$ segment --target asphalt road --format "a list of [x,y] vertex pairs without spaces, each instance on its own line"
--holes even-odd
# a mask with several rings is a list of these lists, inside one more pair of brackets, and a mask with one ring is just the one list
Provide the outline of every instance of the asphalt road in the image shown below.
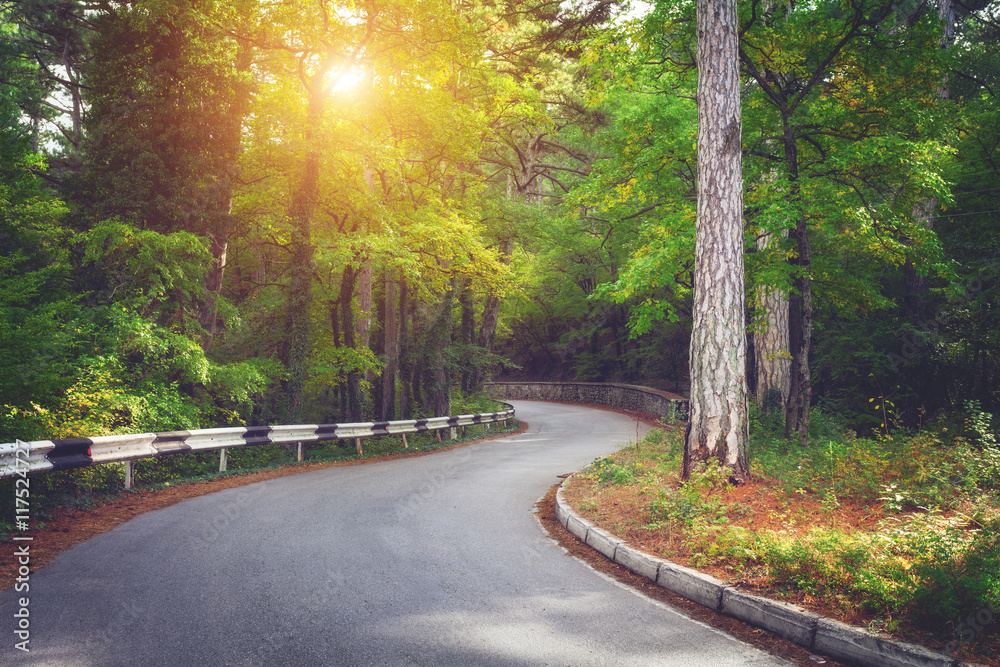
[[[143,515],[64,553],[51,566],[31,575],[29,594],[8,590],[0,596],[0,664],[77,666],[214,665],[595,665],[748,666],[788,664],[619,585],[572,558],[546,536],[530,510],[561,473],[571,472],[639,437],[645,428],[626,416],[580,407],[517,401],[517,416],[530,425],[524,434],[419,458],[315,471],[215,493]],[[30,597],[30,654],[15,649],[18,597]]]

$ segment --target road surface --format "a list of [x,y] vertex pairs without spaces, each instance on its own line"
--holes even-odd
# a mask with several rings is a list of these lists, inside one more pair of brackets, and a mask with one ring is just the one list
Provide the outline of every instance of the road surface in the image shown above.
[[[31,575],[29,593],[9,590],[0,595],[0,664],[69,666],[360,665],[560,665],[755,666],[788,664],[617,584],[569,556],[545,535],[531,508],[558,478],[640,437],[646,428],[629,417],[597,409],[517,400],[517,416],[530,425],[526,433],[423,457],[309,472],[215,493],[142,515],[61,555],[51,566]],[[19,597],[29,597],[30,654],[15,649]]]

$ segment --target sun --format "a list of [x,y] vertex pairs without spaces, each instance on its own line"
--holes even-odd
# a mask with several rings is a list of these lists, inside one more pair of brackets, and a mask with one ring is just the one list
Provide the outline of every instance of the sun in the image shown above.
[[363,67],[356,65],[343,69],[333,74],[333,91],[339,93],[349,93],[357,89],[365,80],[365,73]]

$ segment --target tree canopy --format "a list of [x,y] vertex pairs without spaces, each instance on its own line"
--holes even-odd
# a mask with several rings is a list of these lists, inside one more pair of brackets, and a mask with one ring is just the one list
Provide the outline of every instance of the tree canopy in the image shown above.
[[[475,393],[488,378],[627,381],[687,393],[695,379],[687,358],[694,318],[696,194],[705,160],[698,152],[695,2],[664,0],[634,8],[612,1],[506,3],[489,0],[214,2],[32,2],[0,3],[0,366],[0,427],[9,439],[261,423],[354,421],[447,413],[454,396]],[[891,403],[893,424],[912,426],[972,399],[995,411],[1000,406],[997,309],[1000,193],[1000,7],[995,0],[956,5],[874,0],[785,4],[749,0],[738,5],[743,276],[747,389],[761,408],[782,413],[788,435],[809,442],[812,411],[828,409],[859,431],[890,428],[870,402]]]

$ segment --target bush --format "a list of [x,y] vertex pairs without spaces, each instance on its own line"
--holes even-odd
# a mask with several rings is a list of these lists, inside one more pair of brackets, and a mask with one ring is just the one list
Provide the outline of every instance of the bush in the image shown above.
[[605,486],[611,484],[618,486],[624,485],[632,481],[636,475],[636,469],[634,465],[630,463],[619,463],[610,457],[597,458],[587,467],[586,472],[590,474],[599,484]]
[[651,523],[674,522],[690,526],[699,521],[717,523],[725,520],[728,509],[722,498],[722,492],[728,485],[729,470],[721,467],[716,459],[710,459],[705,466],[693,472],[688,480],[676,488],[669,486],[661,489],[654,500],[647,504],[646,509]]
[[973,539],[964,554],[964,558],[941,562],[934,559],[923,563],[919,569],[921,587],[916,591],[915,600],[920,620],[932,627],[947,627],[953,631],[970,615],[974,618],[983,610],[989,610],[991,615],[1000,617],[1000,520],[995,520],[982,528]]

